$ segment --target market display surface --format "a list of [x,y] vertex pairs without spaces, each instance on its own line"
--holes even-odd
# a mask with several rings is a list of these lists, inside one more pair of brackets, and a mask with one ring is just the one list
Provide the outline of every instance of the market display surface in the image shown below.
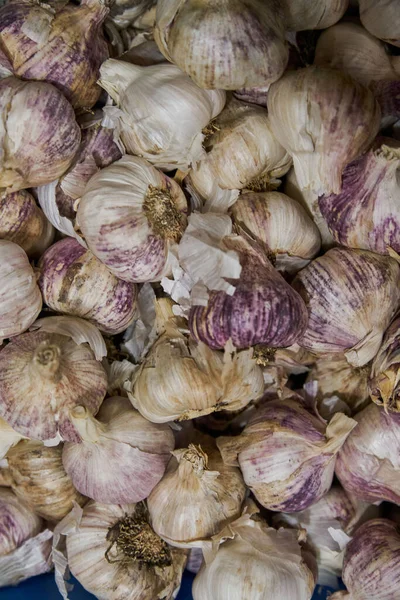
[[95,598],[103,600],[312,600],[333,589],[332,600],[400,600],[400,6],[397,0],[53,0],[0,0],[0,585],[6,598]]

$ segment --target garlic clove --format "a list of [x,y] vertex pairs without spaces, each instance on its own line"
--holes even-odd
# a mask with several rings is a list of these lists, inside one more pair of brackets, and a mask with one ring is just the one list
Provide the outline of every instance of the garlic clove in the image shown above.
[[311,3],[306,0],[287,0],[283,3],[284,9],[284,18],[287,29],[291,31],[300,31],[318,29],[325,29],[333,25],[342,18],[348,8],[349,0],[336,0],[333,2],[330,0],[317,0]]
[[374,36],[396,46],[400,46],[400,37],[398,31],[398,5],[396,0],[359,0],[360,16],[361,22],[366,29]]

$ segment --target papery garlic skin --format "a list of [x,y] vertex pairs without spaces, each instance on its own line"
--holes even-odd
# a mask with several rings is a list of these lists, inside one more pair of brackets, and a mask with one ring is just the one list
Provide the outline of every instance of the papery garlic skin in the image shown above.
[[380,109],[372,93],[345,74],[337,70],[319,67],[309,67],[301,70],[287,72],[280,80],[272,85],[268,93],[268,109],[270,121],[274,135],[292,157],[297,179],[301,189],[310,190],[318,194],[329,193],[340,193],[343,168],[367,148],[378,132],[380,121]]
[[362,25],[374,36],[386,42],[394,45],[400,47],[400,38],[398,28],[399,21],[398,4],[395,0],[359,0],[360,16]]
[[283,401],[275,400],[268,402],[257,410],[239,437],[219,437],[216,442],[226,464],[240,466],[245,482],[260,503],[266,508],[273,511],[296,512],[306,509],[320,499],[329,489],[332,483],[337,453],[356,424],[354,420],[350,419],[343,414],[336,414],[328,425],[318,416],[307,411],[298,401],[289,398]]
[[340,451],[337,459],[335,472],[345,490],[367,502],[377,502],[388,501],[400,505],[400,415],[386,412],[381,408],[372,403],[354,417],[358,424]]
[[31,257],[38,257],[46,250],[51,243],[54,237],[54,229],[41,210],[37,205],[32,195],[26,190],[18,191],[0,198],[0,239],[7,239],[17,244]]
[[242,194],[231,210],[234,223],[249,233],[271,253],[275,267],[279,270],[291,273],[295,272],[307,265],[309,261],[317,255],[320,249],[321,239],[317,226],[312,221],[298,202],[279,192],[247,193]]
[[204,90],[195,85],[186,74],[174,65],[166,63],[145,67],[116,60],[110,59],[102,65],[99,83],[110,95],[118,107],[106,108],[105,113],[116,119],[122,140],[127,152],[143,157],[156,166],[166,170],[180,169],[185,170],[205,154],[202,144],[204,137],[202,130],[221,112],[226,100],[225,92],[221,90]]
[[[79,443],[66,443],[63,452],[63,463],[75,486],[81,493],[97,501],[112,504],[122,504],[128,502],[138,502],[145,499],[163,476],[174,446],[174,437],[169,426],[150,423],[129,405],[129,408],[119,410],[118,414],[108,417],[103,415],[98,422],[84,407],[75,407],[71,412],[71,420],[81,439]],[[113,397],[105,402],[112,403]]]
[[[11,448],[20,442],[24,437],[13,429],[7,422],[0,418],[0,472],[2,467],[1,461],[6,455],[10,448]],[[0,488],[2,485],[0,476],[0,478]]]
[[309,316],[308,326],[303,337],[298,340],[299,345],[313,352],[326,353],[338,352],[344,353],[351,366],[362,367],[373,359],[378,351],[385,330],[399,307],[400,299],[400,268],[398,262],[392,258],[367,251],[333,248],[323,256],[316,259],[297,275],[293,285],[307,304]]
[[369,382],[368,386],[371,399],[378,405],[383,405],[385,410],[400,412],[399,382],[398,379],[400,364],[400,318],[396,317],[385,332],[381,346],[372,364]]
[[187,207],[185,196],[177,183],[156,169],[144,159],[128,155],[102,170],[91,178],[79,203],[77,215],[77,221],[90,249],[97,258],[106,265],[114,275],[125,281],[132,282],[158,281],[171,270],[168,261],[170,247],[180,239],[186,224],[185,214]]
[[199,3],[192,0],[158,0],[156,14],[155,39],[160,49],[167,59],[176,64],[184,71],[202,88],[232,90],[271,84],[281,76],[286,66],[288,58],[288,51],[284,38],[284,26],[280,4],[273,0],[267,3],[260,3],[256,1],[246,2],[239,0],[220,0],[216,6],[204,0]]
[[2,8],[0,14],[0,35],[2,45],[11,61],[15,75],[26,80],[46,81],[59,88],[75,108],[87,109],[94,105],[100,94],[100,89],[97,84],[100,64],[108,57],[107,45],[102,34],[102,25],[108,13],[107,4],[99,0],[82,0],[78,7],[66,2],[58,12],[46,5],[37,5],[24,2],[12,2]]
[[155,0],[117,0],[110,8],[110,17],[115,25],[119,28],[123,29],[127,27],[139,18],[155,4]]
[[18,548],[24,542],[28,539],[38,534],[42,528],[42,520],[23,500],[18,498],[12,491],[0,486],[0,558]]
[[286,0],[283,2],[284,10],[284,20],[287,29],[291,31],[298,31],[318,29],[325,29],[333,25],[342,18],[348,8],[349,0],[317,0],[311,3],[307,0]]
[[20,334],[27,329],[35,320],[42,308],[42,297],[37,283],[35,274],[23,249],[12,241],[0,240],[0,341]]
[[56,179],[65,172],[70,165],[79,147],[80,139],[80,130],[76,122],[73,108],[58,89],[47,83],[22,81],[14,77],[9,77],[0,81],[0,110],[3,116],[0,132],[0,147],[2,151],[0,161],[0,193],[5,192],[10,193],[23,189],[48,183]]
[[88,250],[83,247],[74,238],[65,238],[52,246],[45,252],[39,262],[40,276],[38,282],[44,301],[49,307],[58,312],[84,318],[94,324],[103,332],[114,335],[125,330],[137,315],[137,289],[136,285],[121,280],[116,277]]

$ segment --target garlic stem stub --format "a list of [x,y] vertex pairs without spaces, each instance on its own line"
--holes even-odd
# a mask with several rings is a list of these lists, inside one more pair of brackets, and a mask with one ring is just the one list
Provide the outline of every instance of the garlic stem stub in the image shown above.
[[349,363],[355,367],[362,367],[375,357],[381,344],[383,335],[398,309],[400,301],[400,266],[396,259],[367,251],[341,248],[333,248],[324,255],[314,260],[296,276],[292,286],[300,293],[307,306],[309,316],[308,325],[302,338],[298,340],[300,346],[310,351],[320,353],[344,353]]
[[156,169],[144,159],[125,155],[120,160],[105,168],[91,178],[79,203],[77,214],[77,222],[91,251],[117,277],[128,282],[138,282],[158,281],[170,271],[169,254],[171,246],[178,242],[185,228],[187,204],[184,194],[177,183]]
[[299,31],[319,29],[325,29],[333,25],[343,17],[349,5],[349,0],[315,0],[313,3],[308,0],[286,0],[283,2],[284,10],[284,19],[286,28],[290,31]]
[[386,411],[400,412],[399,381],[400,357],[400,317],[396,317],[385,332],[381,346],[372,364],[370,377],[368,386],[371,399],[378,405],[382,405]]
[[74,239],[68,237],[51,246],[43,255],[38,264],[40,275],[38,282],[45,303],[52,309],[61,313],[84,318],[98,327],[101,331],[113,335],[124,331],[137,316],[137,286],[119,279],[112,274],[106,266]]
[[378,132],[380,121],[380,110],[372,92],[353,80],[346,74],[334,69],[313,66],[295,71],[289,71],[278,81],[272,85],[268,93],[268,109],[270,121],[274,135],[292,157],[297,179],[301,190],[310,190],[318,194],[340,193],[342,184],[342,169],[369,147]]

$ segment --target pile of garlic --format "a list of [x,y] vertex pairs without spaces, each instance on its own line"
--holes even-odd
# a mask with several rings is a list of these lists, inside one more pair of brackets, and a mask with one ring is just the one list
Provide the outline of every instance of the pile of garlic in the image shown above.
[[193,600],[311,600],[317,586],[329,586],[337,600],[399,600],[400,556],[400,235],[400,14],[397,0],[117,0],[0,0],[0,587],[11,586],[37,574],[52,572],[63,600],[74,600],[69,574],[99,600],[177,600],[185,570],[191,574]]

